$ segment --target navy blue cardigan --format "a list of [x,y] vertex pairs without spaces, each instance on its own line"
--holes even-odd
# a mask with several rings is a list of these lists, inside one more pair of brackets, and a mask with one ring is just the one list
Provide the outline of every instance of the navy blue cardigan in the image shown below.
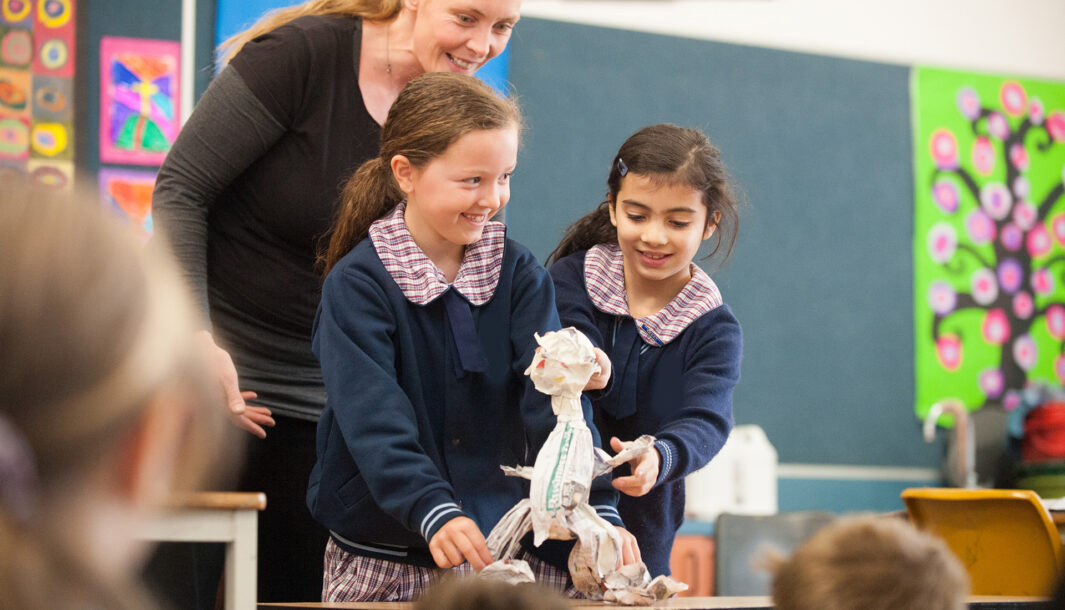
[[[682,524],[685,498],[683,477],[707,464],[722,447],[732,427],[732,390],[739,380],[742,340],[740,324],[724,303],[699,318],[663,347],[651,346],[641,340],[631,317],[608,314],[597,309],[589,298],[584,282],[584,250],[559,260],[550,269],[556,288],[559,314],[563,325],[577,327],[610,356],[613,369],[610,385],[600,393],[591,393],[596,425],[606,443],[612,435],[630,441],[642,434],[655,435],[662,466],[654,488],[639,499],[622,494],[617,507],[629,531],[637,538],[643,559],[652,575],[670,574],[669,561],[675,532]],[[615,417],[623,385],[635,391],[636,414],[620,418]],[[636,384],[623,384],[620,380],[636,374]],[[617,469],[615,476],[627,474],[627,469]]]
[[[385,269],[369,238],[364,240],[338,262],[326,278],[314,327],[313,350],[320,360],[328,397],[317,431],[317,461],[310,478],[306,501],[314,517],[331,531],[334,541],[347,552],[432,567],[427,541],[449,520],[463,514],[473,519],[486,535],[505,512],[529,494],[523,479],[505,477],[499,465],[529,465],[556,422],[548,397],[538,391],[523,373],[532,359],[536,345],[533,333],[559,329],[551,278],[525,247],[507,239],[500,280],[490,301],[473,307],[452,288],[426,306],[410,303]],[[487,370],[482,373],[462,371],[455,341],[479,343]],[[447,313],[457,306],[468,308],[473,320],[475,336],[455,339]],[[609,506],[601,515],[618,525],[608,476],[597,479],[591,503]],[[552,553],[535,552],[558,566],[566,557],[556,547]],[[585,400],[585,419],[592,421],[590,404]]]

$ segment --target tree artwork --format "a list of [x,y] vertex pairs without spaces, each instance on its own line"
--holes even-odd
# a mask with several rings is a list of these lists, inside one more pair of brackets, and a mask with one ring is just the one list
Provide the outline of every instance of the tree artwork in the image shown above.
[[915,288],[916,412],[923,418],[932,404],[947,397],[961,400],[970,411],[990,406],[1012,409],[1020,403],[1020,390],[1035,381],[1060,385],[1065,378],[1065,111],[1065,84],[979,75],[920,68],[913,71],[915,153]]

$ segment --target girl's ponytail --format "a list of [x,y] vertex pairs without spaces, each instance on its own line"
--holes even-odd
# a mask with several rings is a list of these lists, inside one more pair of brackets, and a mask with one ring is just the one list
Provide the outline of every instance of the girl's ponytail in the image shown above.
[[370,225],[393,209],[402,200],[404,195],[395,181],[390,166],[382,156],[364,162],[348,181],[342,192],[338,215],[326,249],[319,257],[323,278],[342,257],[368,236]]
[[601,243],[617,243],[617,236],[615,228],[610,221],[609,209],[610,201],[603,201],[595,210],[573,223],[567,230],[563,238],[556,248],[549,255],[547,259],[547,266],[569,255]]

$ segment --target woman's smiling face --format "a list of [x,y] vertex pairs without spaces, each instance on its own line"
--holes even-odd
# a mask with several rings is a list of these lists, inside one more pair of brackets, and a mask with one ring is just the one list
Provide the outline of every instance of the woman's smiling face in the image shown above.
[[506,47],[513,29],[519,18],[521,0],[422,0],[407,0],[406,7],[416,12],[413,40],[415,56],[425,72],[457,72],[472,74],[490,59],[500,54]]

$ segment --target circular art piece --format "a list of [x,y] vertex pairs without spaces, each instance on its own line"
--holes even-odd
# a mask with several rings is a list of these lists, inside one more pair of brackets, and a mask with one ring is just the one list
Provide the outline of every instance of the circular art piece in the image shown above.
[[50,39],[41,44],[39,54],[39,58],[44,67],[50,70],[56,70],[64,66],[67,62],[69,58],[69,52],[65,41],[58,39]]
[[20,87],[9,79],[4,77],[0,77],[0,108],[7,108],[18,111],[26,109],[27,101],[27,97]]
[[0,11],[7,22],[19,22],[26,18],[30,13],[32,5],[30,0],[0,0]]
[[29,143],[29,131],[25,123],[17,119],[9,118],[7,119],[0,119],[0,156],[11,157],[17,157],[22,156],[28,151]]
[[66,95],[56,87],[51,85],[42,85],[34,92],[34,100],[35,106],[52,113],[58,113],[66,109],[68,105],[68,100]]
[[68,141],[66,128],[62,125],[58,123],[39,123],[34,126],[31,135],[31,144],[34,150],[38,153],[47,156],[54,156],[64,151],[67,147]]
[[55,188],[62,188],[66,186],[70,180],[67,174],[58,168],[46,166],[40,166],[33,170],[31,174],[31,178],[34,183],[45,186]]
[[16,67],[26,67],[30,65],[32,59],[33,47],[32,36],[28,30],[20,29],[10,29],[0,41],[0,61],[9,66]]
[[63,26],[70,20],[72,13],[72,8],[70,0],[40,0],[38,4],[38,10],[37,15],[40,22],[45,26],[49,28],[57,28]]

